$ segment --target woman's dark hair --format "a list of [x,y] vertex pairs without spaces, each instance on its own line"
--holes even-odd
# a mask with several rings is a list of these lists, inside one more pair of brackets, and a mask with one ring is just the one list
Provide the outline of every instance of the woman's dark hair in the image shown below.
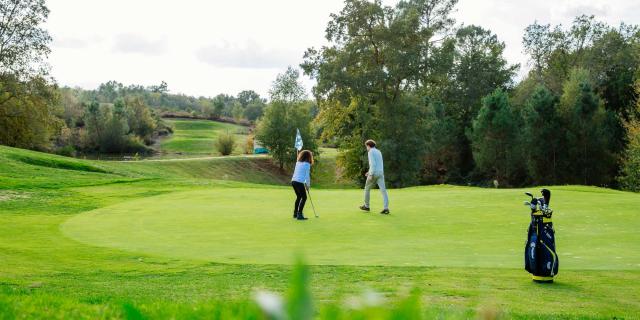
[[307,150],[302,150],[298,155],[297,161],[302,162],[307,162],[311,164],[315,163],[314,162],[313,158],[313,154],[311,151]]
[[365,144],[366,145],[372,148],[376,147],[376,142],[373,140],[370,139],[366,141]]

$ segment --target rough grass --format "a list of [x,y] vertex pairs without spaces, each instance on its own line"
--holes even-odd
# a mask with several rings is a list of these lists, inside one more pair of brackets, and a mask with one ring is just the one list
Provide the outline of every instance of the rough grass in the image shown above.
[[107,171],[101,168],[91,164],[73,159],[65,158],[55,158],[38,155],[34,153],[26,154],[20,154],[14,153],[9,156],[10,158],[30,165],[61,169],[81,171],[94,172],[106,173]]
[[[292,192],[287,185],[288,174],[261,173],[247,164],[268,158],[241,158],[169,161],[114,162],[75,160],[0,146],[0,191],[13,195],[0,202],[0,318],[214,318],[263,318],[251,300],[254,290],[265,289],[287,295],[293,258],[285,254],[293,242],[309,261],[334,259],[332,263],[311,266],[310,290],[320,319],[387,319],[500,317],[519,319],[636,319],[640,313],[640,280],[636,210],[640,195],[611,190],[579,186],[553,187],[561,271],[554,285],[534,285],[519,264],[527,217],[520,190],[495,190],[442,186],[391,191],[392,216],[366,215],[353,210],[359,203],[359,191],[311,189],[321,218],[299,223],[288,218]],[[67,236],[66,226],[90,217],[91,213],[121,214],[110,209],[125,208],[128,201],[134,209],[121,219],[113,219],[113,231],[101,230],[99,221],[85,220],[87,228],[95,228],[96,236],[132,239],[140,235],[142,247],[132,250],[121,245],[90,243],[77,235]],[[10,155],[66,160],[104,169],[104,173],[26,164]],[[195,248],[211,249],[200,256],[178,257],[174,251],[160,253],[174,243],[181,246],[191,237]],[[217,256],[215,250],[229,253],[234,245],[240,254],[253,248],[252,263],[224,263],[225,255]],[[259,240],[269,246],[221,238],[229,227],[241,232],[246,241]],[[416,261],[435,253],[426,264],[400,265],[403,254]],[[128,233],[127,226],[119,224],[123,221],[144,221],[144,225]],[[152,242],[143,232],[167,231]],[[371,306],[370,291],[378,292],[382,298]],[[261,264],[280,252],[284,252],[275,264]],[[463,265],[466,255],[479,263],[476,267]],[[219,170],[237,170],[225,180]],[[451,253],[451,260],[434,255],[439,251]],[[263,223],[270,223],[273,233],[265,233]],[[224,216],[221,207],[240,217]],[[166,220],[171,211],[177,212],[174,220]],[[198,226],[192,233],[180,227]],[[403,252],[408,247],[423,249]],[[423,240],[436,242],[423,246]]]

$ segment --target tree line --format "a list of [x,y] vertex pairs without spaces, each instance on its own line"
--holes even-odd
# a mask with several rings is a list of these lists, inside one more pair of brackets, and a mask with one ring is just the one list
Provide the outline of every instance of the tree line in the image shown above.
[[170,134],[174,130],[162,117],[177,117],[200,118],[238,123],[249,125],[262,116],[266,103],[254,90],[241,91],[237,96],[222,94],[212,98],[198,97],[168,93],[168,85],[164,82],[156,86],[124,85],[114,80],[101,84],[94,90],[87,90],[79,88],[58,87],[56,83],[41,76],[24,81],[9,77],[0,78],[0,88],[12,88],[15,93],[0,102],[0,123],[5,130],[0,135],[0,143],[11,146],[54,152],[71,156],[74,152],[89,153],[148,153],[153,151],[150,147],[158,137]]
[[149,86],[133,85],[126,86],[116,81],[110,81],[100,85],[96,90],[87,91],[82,94],[84,100],[93,100],[101,102],[113,102],[117,97],[130,96],[137,96],[147,105],[163,115],[171,116],[205,118],[216,120],[225,119],[229,120],[253,122],[262,116],[267,101],[253,90],[243,90],[235,96],[227,94],[219,94],[214,97],[198,97],[181,94],[175,94],[169,93],[168,84],[163,81],[158,85]]
[[342,174],[362,183],[367,161],[362,142],[374,138],[385,155],[386,176],[390,185],[397,187],[438,183],[468,184],[490,186],[519,186],[531,184],[585,184],[640,190],[640,101],[640,27],[633,25],[610,26],[591,16],[577,16],[569,26],[533,23],[524,30],[523,44],[532,68],[522,79],[515,78],[520,65],[510,65],[504,57],[505,44],[491,31],[475,25],[458,25],[451,16],[458,0],[404,0],[393,6],[384,6],[380,0],[345,0],[342,11],[332,14],[326,29],[327,46],[306,50],[301,68],[304,74],[316,80],[311,101],[299,81],[300,74],[292,67],[275,78],[268,101],[249,89],[234,96],[222,94],[212,98],[170,94],[166,83],[147,87],[110,81],[93,90],[59,87],[48,77],[46,59],[51,39],[42,26],[49,13],[43,0],[0,0],[0,144],[43,150],[121,152],[146,149],[155,136],[168,133],[171,129],[161,120],[161,115],[230,119],[257,124],[256,138],[268,147],[281,168],[295,160],[293,145],[295,129],[300,128],[306,147],[316,151],[319,145],[339,147],[338,165]]
[[163,117],[182,117],[221,120],[250,124],[261,116],[266,103],[254,90],[242,90],[236,97],[222,94],[213,98],[199,97],[168,93],[168,84],[163,81],[160,85],[146,87],[138,85],[127,86],[115,81],[110,81],[100,85],[94,90],[66,87],[58,89],[60,96],[59,102],[62,112],[60,116],[65,122],[60,135],[55,139],[57,149],[65,150],[70,147],[85,152],[115,153],[152,152],[149,147],[157,137],[167,135],[173,132],[172,126],[163,121]]
[[535,184],[580,184],[628,187],[634,175],[637,189],[637,153],[638,85],[640,77],[640,30],[634,25],[609,26],[592,16],[577,16],[569,27],[532,24],[524,31],[523,44],[532,64],[530,72],[520,81],[514,81],[519,66],[509,64],[504,57],[505,45],[489,30],[474,25],[458,26],[451,15],[457,0],[405,0],[392,7],[382,5],[381,1],[346,0],[342,10],[332,15],[326,29],[327,46],[307,49],[301,68],[318,83],[312,90],[319,106],[319,116],[314,120],[322,141],[337,144],[340,149],[339,163],[346,175],[362,182],[367,160],[361,143],[369,138],[376,139],[385,156],[386,174],[390,184],[396,187],[437,183],[512,186]]

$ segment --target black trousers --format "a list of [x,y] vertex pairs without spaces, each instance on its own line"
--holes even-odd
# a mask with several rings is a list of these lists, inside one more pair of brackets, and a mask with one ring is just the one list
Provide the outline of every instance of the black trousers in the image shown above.
[[306,202],[307,197],[306,192],[305,185],[302,183],[294,181],[291,182],[292,186],[295,192],[296,196],[294,211],[298,213],[302,213]]

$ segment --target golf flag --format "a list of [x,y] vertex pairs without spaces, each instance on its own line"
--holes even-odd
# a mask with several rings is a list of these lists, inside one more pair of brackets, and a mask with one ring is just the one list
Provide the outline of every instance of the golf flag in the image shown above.
[[295,147],[298,151],[302,150],[303,144],[302,138],[300,133],[299,129],[296,129],[296,136],[295,143]]

